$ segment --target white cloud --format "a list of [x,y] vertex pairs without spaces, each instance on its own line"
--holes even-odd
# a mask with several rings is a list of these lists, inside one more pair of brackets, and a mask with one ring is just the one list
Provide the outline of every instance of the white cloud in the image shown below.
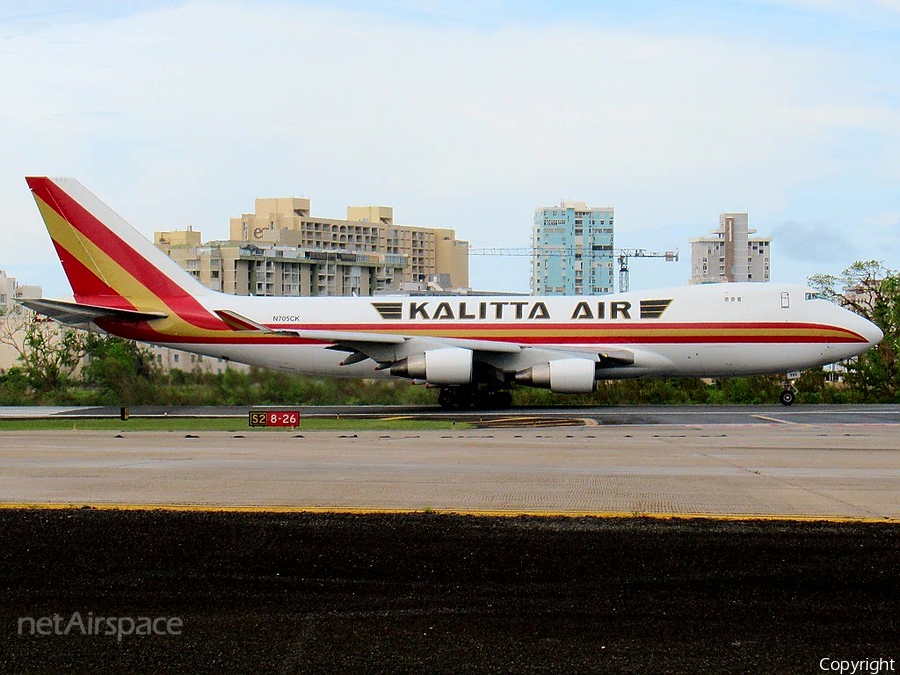
[[792,222],[783,223],[772,230],[773,247],[777,246],[782,255],[787,259],[827,264],[836,260],[846,259],[848,264],[854,256],[855,247],[851,237],[843,232],[824,223]]
[[786,6],[838,15],[860,18],[866,18],[874,16],[882,16],[885,12],[892,13],[900,12],[900,1],[896,0],[759,0],[764,4]]

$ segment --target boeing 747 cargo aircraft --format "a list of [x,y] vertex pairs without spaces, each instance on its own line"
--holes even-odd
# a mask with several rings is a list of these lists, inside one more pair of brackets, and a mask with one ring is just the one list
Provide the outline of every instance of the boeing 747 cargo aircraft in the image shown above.
[[[545,387],[560,393],[592,392],[598,380],[664,377],[713,377],[792,372],[856,357],[880,341],[883,333],[868,320],[829,302],[807,287],[769,283],[718,284],[601,296],[469,297],[260,297],[227,295],[204,287],[77,181],[70,178],[31,177],[27,180],[71,286],[75,300],[27,300],[22,303],[67,325],[94,325],[114,335],[237,362],[298,373],[359,378],[392,377],[419,380],[441,388],[439,400],[444,407],[509,406],[511,387],[519,385]],[[788,387],[780,398],[785,405],[793,402],[793,393]]]

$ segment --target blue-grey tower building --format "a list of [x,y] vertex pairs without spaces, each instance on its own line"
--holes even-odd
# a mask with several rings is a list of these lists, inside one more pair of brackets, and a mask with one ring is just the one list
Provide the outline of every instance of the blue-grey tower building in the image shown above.
[[614,246],[614,209],[610,207],[589,207],[583,202],[562,201],[558,206],[536,208],[534,219],[532,245],[533,249],[531,283],[532,293],[536,295],[598,295],[612,293],[614,289],[613,260]]

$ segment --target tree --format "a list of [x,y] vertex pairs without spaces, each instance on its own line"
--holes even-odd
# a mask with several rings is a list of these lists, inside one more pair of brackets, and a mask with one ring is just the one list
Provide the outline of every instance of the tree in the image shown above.
[[815,275],[809,279],[810,285],[834,302],[863,316],[878,325],[885,337],[878,346],[846,364],[848,372],[845,380],[861,400],[877,402],[900,402],[900,372],[898,368],[898,354],[900,350],[900,273],[886,267],[880,260],[856,261],[839,276],[824,274]]
[[132,341],[110,335],[90,333],[86,341],[86,350],[87,361],[81,371],[82,383],[99,390],[103,403],[116,404],[145,404],[153,402],[154,388],[158,373],[158,368],[149,349]]
[[0,343],[10,345],[16,350],[27,384],[40,395],[62,389],[67,385],[86,352],[88,333],[67,327],[23,309],[15,308],[4,313],[0,327]]

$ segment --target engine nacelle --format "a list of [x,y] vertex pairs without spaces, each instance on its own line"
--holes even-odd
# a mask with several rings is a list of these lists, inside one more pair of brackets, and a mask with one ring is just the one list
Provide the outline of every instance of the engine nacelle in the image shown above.
[[452,347],[424,351],[422,354],[412,355],[393,364],[390,368],[391,375],[416,379],[423,379],[432,384],[447,385],[469,384],[472,380],[473,368],[473,352],[468,349]]
[[555,393],[589,393],[595,390],[595,380],[596,364],[593,360],[578,358],[568,358],[555,360],[517,372],[515,378],[517,383],[538,387],[548,388]]

